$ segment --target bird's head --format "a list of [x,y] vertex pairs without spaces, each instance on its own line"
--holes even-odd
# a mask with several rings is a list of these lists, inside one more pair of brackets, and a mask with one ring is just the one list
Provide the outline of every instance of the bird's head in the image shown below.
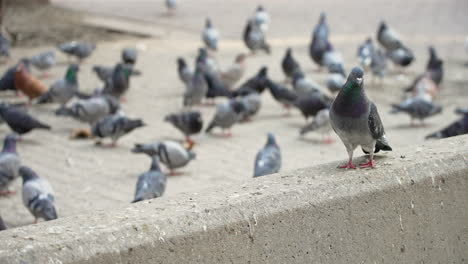
[[34,178],[39,178],[37,174],[30,168],[25,166],[21,166],[19,170],[19,173],[23,180],[23,183],[29,180],[36,179]]
[[274,134],[270,132],[268,132],[267,135],[267,145],[276,145],[276,140]]
[[350,73],[348,77],[348,81],[346,82],[349,82],[357,84],[360,86],[363,84],[363,80],[364,72],[362,68],[358,67],[354,67]]

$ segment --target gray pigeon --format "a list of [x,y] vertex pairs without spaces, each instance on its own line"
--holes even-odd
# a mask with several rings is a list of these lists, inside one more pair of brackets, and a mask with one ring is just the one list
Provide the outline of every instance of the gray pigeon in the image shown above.
[[335,50],[333,46],[329,43],[328,43],[325,51],[323,55],[322,60],[323,65],[327,68],[330,73],[338,73],[344,75],[342,76],[346,76],[345,69],[344,71],[343,59],[340,53]]
[[301,71],[301,68],[299,64],[294,58],[292,55],[292,49],[290,48],[288,48],[284,57],[283,58],[281,65],[284,75],[285,73],[286,78],[292,78],[295,71]]
[[96,47],[96,45],[91,43],[86,43],[82,42],[73,41],[71,42],[60,44],[57,46],[59,50],[70,56],[74,56],[78,58],[80,62],[84,59],[88,57],[89,57]]
[[164,193],[166,186],[167,177],[161,170],[158,163],[158,156],[152,156],[152,162],[149,171],[142,174],[138,177],[135,194],[134,200],[131,202],[133,203],[154,198],[161,197]]
[[270,54],[271,50],[270,51],[270,46],[266,41],[266,37],[264,32],[260,27],[257,23],[256,25],[255,20],[249,19],[246,26],[244,30],[243,37],[244,42],[248,49],[253,53],[257,52],[259,50],[263,50],[268,54]]
[[262,5],[259,5],[256,10],[254,15],[253,19],[256,25],[264,32],[265,32],[268,30],[268,26],[270,22],[270,18],[269,15],[265,9]]
[[186,87],[186,91],[184,95],[183,101],[183,105],[189,107],[195,105],[201,104],[202,100],[205,96],[207,92],[208,88],[202,67],[204,67],[199,63],[196,68],[195,73],[192,79],[187,83]]
[[126,64],[118,63],[113,70],[112,76],[106,80],[104,89],[102,93],[111,95],[117,98],[121,98],[128,90],[130,86],[130,77],[132,73],[133,69],[132,70],[132,65]]
[[456,113],[462,115],[461,119],[457,120],[441,130],[430,134],[426,136],[426,139],[439,139],[468,134],[468,109],[456,109]]
[[349,168],[356,169],[355,165],[352,163],[353,153],[356,147],[360,145],[364,152],[370,153],[369,162],[365,164],[361,164],[361,168],[374,167],[373,155],[382,149],[386,151],[392,150],[386,140],[384,128],[376,108],[375,104],[368,100],[363,87],[363,77],[364,73],[361,68],[355,67],[349,75],[347,80],[343,87],[340,91],[333,103],[330,110],[330,119],[332,127],[341,139],[347,150],[349,157],[348,163],[340,168]]
[[23,166],[19,169],[19,173],[23,180],[22,194],[23,202],[26,207],[31,213],[35,218],[35,224],[40,217],[47,221],[57,219],[57,213],[54,204],[54,193],[51,186],[47,180],[39,177],[33,170],[28,167]]
[[411,118],[411,124],[413,124],[413,119],[419,119],[423,123],[425,119],[434,115],[438,114],[442,112],[442,106],[436,105],[430,101],[420,97],[413,97],[407,99],[399,104],[392,104],[392,109],[391,113],[393,114],[401,112],[407,113]]
[[9,58],[10,56],[10,46],[11,48],[10,41],[2,34],[4,33],[0,33],[0,57],[5,57]]
[[338,92],[342,87],[346,80],[344,76],[342,74],[338,73],[329,73],[326,79],[326,85],[329,91],[333,93]]
[[7,228],[4,222],[2,217],[0,215],[0,231],[6,230]]
[[192,79],[194,74],[192,70],[189,67],[186,62],[184,58],[179,57],[177,60],[178,68],[178,74],[179,78],[183,83],[187,85]]
[[137,51],[135,48],[124,48],[122,51],[121,58],[122,56],[122,60],[125,64],[129,64],[133,65],[136,63],[137,59],[138,52]]
[[246,66],[245,62],[246,56],[245,54],[241,54],[237,55],[233,64],[225,70],[220,73],[220,78],[223,83],[228,89],[232,89],[236,83],[240,81],[245,72]]
[[118,100],[112,96],[108,95],[99,95],[101,96],[92,97],[88,99],[82,99],[75,102],[69,107],[60,108],[60,109],[56,111],[56,115],[63,116],[69,116],[79,121],[87,123],[94,125],[98,121],[108,115],[117,113],[116,112],[120,109],[120,105]]
[[414,59],[415,58],[413,52],[408,48],[402,45],[400,45],[400,47],[393,50],[387,51],[387,56],[394,64],[398,66],[405,67],[411,64],[411,63]]
[[[49,69],[56,64],[56,60],[55,53],[52,49],[51,51],[47,51],[39,54],[31,58],[31,64],[39,70],[41,71],[45,71]],[[49,76],[45,73],[43,73],[42,77],[46,77]]]
[[0,153],[0,195],[14,194],[15,192],[8,190],[9,186],[15,178],[16,179],[19,175],[19,170],[21,162],[17,152],[16,151],[16,143],[19,138],[16,134],[10,134],[5,137],[2,151]]
[[319,22],[314,29],[311,43],[309,47],[309,54],[311,58],[319,67],[323,66],[323,56],[327,48],[329,31],[328,26],[326,20],[326,16],[325,12],[320,14]]
[[251,117],[252,117],[256,114],[257,114],[261,107],[261,97],[259,93],[253,92],[251,93],[241,97],[236,98],[235,100],[237,100],[243,105],[243,109],[244,109],[241,113],[240,117],[242,121],[250,121]]
[[289,114],[289,108],[294,105],[294,103],[296,100],[298,96],[297,95],[294,91],[290,90],[283,86],[269,79],[268,78],[266,84],[271,94],[276,101],[280,103],[287,109]]
[[213,27],[212,23],[210,18],[207,18],[204,30],[202,32],[202,39],[204,42],[207,48],[215,51],[217,50],[219,35],[218,31]]
[[114,67],[111,66],[95,65],[92,69],[96,74],[99,79],[104,82],[111,78],[114,71]]
[[50,130],[51,128],[50,126],[41,122],[30,115],[24,111],[18,108],[13,106],[9,106],[5,104],[0,104],[0,115],[3,119],[13,131],[21,135],[25,134],[35,129],[45,129]]
[[191,135],[196,134],[200,132],[203,126],[203,122],[201,114],[199,111],[184,111],[184,112],[168,114],[163,120],[170,123],[183,133],[186,138],[186,141],[191,144],[193,142],[190,138]]
[[332,99],[325,96],[320,92],[319,91],[315,92],[310,92],[306,94],[299,96],[295,101],[293,105],[299,109],[306,120],[311,116],[315,117],[319,112],[321,110],[330,107]]
[[52,84],[47,92],[42,95],[37,99],[37,103],[39,104],[55,102],[60,104],[63,107],[71,100],[78,91],[78,82],[77,75],[80,67],[76,64],[71,64],[68,68],[65,75],[63,79],[58,80]]
[[276,142],[274,135],[272,133],[268,133],[267,144],[256,154],[254,173],[254,177],[257,177],[266,175],[276,173],[280,170],[281,166],[281,152],[279,147]]
[[116,143],[119,138],[129,133],[135,129],[141,127],[145,125],[141,119],[131,119],[119,113],[111,115],[105,117],[96,123],[92,128],[92,134],[99,138],[107,138],[107,137],[111,138],[112,142],[111,146],[113,147],[116,146]]
[[196,155],[191,149],[187,149],[177,142],[168,140],[146,144],[135,144],[135,146],[132,150],[132,152],[137,153],[144,153],[150,156],[159,156],[159,160],[170,170],[170,174],[172,175],[174,169],[182,168],[188,164],[191,160],[195,159]]
[[[322,136],[328,133],[331,129],[329,114],[329,109],[326,108],[319,111],[312,122],[309,123],[300,129],[300,135],[306,135],[304,134],[314,131],[319,132],[323,135]],[[327,144],[333,143],[332,139],[328,137],[322,141]]]
[[297,71],[293,73],[293,82],[292,82],[294,90],[298,95],[299,97],[310,92],[314,92],[322,90],[321,89],[319,85],[319,84],[312,80],[307,78],[306,77],[303,72],[299,71]]
[[379,49],[375,50],[372,56],[372,58],[370,66],[373,76],[379,77],[381,81],[382,81],[385,75],[387,68],[387,58],[383,52]]
[[[215,115],[205,131],[209,134],[214,127],[220,127],[223,131],[226,129],[230,129],[234,124],[240,120],[242,112],[245,111],[244,104],[237,100],[231,99],[231,100],[218,104]],[[224,135],[227,136],[231,136],[230,132]]]
[[365,69],[369,69],[372,61],[372,57],[375,51],[373,44],[371,37],[367,38],[365,42],[358,47],[358,51],[357,54],[360,65]]
[[382,21],[379,26],[377,33],[377,39],[380,44],[387,50],[394,50],[399,48],[401,44],[401,40],[399,35],[386,24],[386,22]]

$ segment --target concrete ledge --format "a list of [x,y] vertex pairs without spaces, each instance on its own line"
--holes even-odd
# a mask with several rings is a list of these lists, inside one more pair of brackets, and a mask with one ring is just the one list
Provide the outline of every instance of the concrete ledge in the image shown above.
[[203,191],[197,194],[186,194],[149,201],[114,210],[58,220],[0,232],[0,263],[228,263],[463,263],[468,261],[468,136],[426,143],[421,146],[397,150],[388,156],[380,157],[377,170],[344,171],[336,169],[336,163],[267,176]]

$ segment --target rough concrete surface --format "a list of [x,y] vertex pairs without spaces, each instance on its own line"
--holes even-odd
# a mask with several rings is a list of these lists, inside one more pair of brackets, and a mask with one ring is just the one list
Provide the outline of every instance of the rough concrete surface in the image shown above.
[[333,163],[247,180],[237,180],[235,184],[227,184],[208,189],[201,193],[181,194],[176,197],[166,197],[112,210],[101,211],[0,232],[0,263],[155,263],[465,263],[468,258],[468,135],[424,144],[415,149],[408,147],[397,151],[378,169],[346,171],[337,169]]

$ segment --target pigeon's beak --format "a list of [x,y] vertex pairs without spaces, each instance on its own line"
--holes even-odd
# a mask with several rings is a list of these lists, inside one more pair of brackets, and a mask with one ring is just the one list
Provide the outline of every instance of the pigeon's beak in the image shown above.
[[356,78],[357,83],[360,84],[361,84],[363,80],[362,76],[361,78]]

